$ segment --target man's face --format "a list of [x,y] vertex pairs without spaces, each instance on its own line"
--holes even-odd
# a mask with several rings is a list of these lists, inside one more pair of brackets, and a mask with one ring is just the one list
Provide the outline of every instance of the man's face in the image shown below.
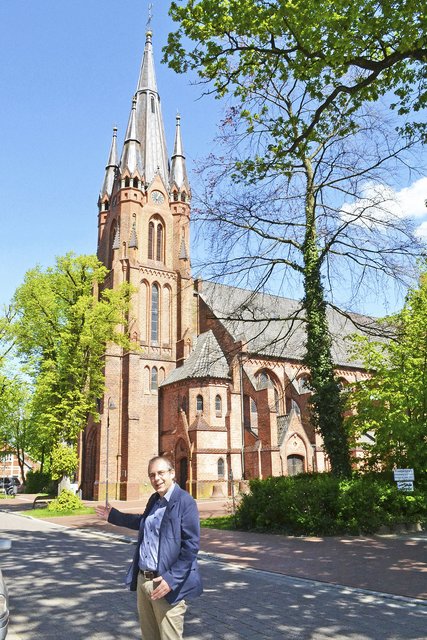
[[175,474],[174,470],[168,468],[168,463],[164,460],[156,460],[150,464],[148,471],[150,481],[154,489],[160,496],[164,496],[174,482]]

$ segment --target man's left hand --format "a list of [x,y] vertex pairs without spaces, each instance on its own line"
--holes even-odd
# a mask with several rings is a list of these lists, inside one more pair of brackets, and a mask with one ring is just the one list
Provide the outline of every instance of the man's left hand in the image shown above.
[[151,595],[151,600],[156,600],[160,599],[169,593],[171,589],[165,580],[160,576],[153,580],[153,585],[154,589]]

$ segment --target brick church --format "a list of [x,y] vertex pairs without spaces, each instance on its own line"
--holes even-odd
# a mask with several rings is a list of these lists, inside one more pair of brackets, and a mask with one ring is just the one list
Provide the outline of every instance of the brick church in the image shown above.
[[[177,116],[173,153],[169,160],[156,79],[151,32],[147,32],[144,54],[121,155],[117,147],[117,129],[113,130],[112,142],[98,204],[98,257],[110,270],[104,286],[113,288],[126,281],[135,287],[130,322],[131,337],[140,347],[129,353],[115,345],[108,346],[105,361],[106,392],[101,404],[101,423],[90,423],[82,435],[80,479],[84,498],[133,500],[152,492],[147,477],[147,461],[159,452],[173,459],[179,484],[197,497],[230,496],[232,484],[238,490],[248,478],[284,475],[329,468],[320,437],[311,427],[307,413],[308,373],[302,363],[305,336],[302,322],[295,316],[300,304],[296,301],[191,278],[190,256],[191,190],[187,173],[179,116]],[[366,375],[358,362],[351,361],[345,337],[356,330],[351,318],[331,311],[329,317],[337,375],[345,386]]]

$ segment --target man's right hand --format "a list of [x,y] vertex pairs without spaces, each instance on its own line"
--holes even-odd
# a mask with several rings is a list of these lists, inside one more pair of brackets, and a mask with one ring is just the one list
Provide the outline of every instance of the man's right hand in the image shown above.
[[109,514],[112,508],[110,504],[106,504],[108,505],[97,505],[95,508],[96,514],[98,517],[107,521],[108,519]]

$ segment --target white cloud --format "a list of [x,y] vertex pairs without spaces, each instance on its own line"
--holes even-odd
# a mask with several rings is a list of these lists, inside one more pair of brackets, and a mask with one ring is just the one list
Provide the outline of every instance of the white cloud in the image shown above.
[[416,236],[427,242],[427,221],[424,221],[416,228],[415,233]]
[[[427,216],[426,202],[427,198],[427,177],[424,177],[397,192],[385,184],[366,183],[362,194],[362,198],[351,204],[345,203],[342,207],[341,213],[344,219],[353,219],[354,222],[371,226],[395,218],[411,218],[415,219]],[[423,223],[420,227],[427,228],[427,223]]]

